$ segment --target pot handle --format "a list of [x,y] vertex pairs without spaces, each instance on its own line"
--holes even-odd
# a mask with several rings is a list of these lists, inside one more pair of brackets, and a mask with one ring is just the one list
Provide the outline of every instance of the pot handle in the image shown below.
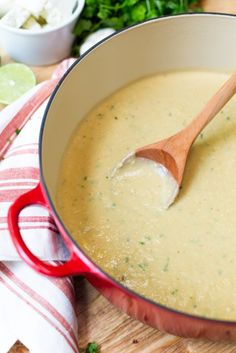
[[25,243],[20,232],[18,221],[20,212],[26,207],[35,204],[39,204],[43,206],[49,208],[42,192],[40,184],[38,184],[37,187],[22,195],[18,198],[15,201],[11,206],[8,213],[8,224],[11,236],[14,244],[19,254],[24,261],[30,266],[37,271],[45,275],[56,277],[62,277],[77,274],[82,275],[89,271],[82,263],[78,258],[75,252],[75,247],[72,242],[67,244],[67,245],[71,254],[71,256],[67,263],[60,264],[55,266],[47,263],[41,260],[31,252]]

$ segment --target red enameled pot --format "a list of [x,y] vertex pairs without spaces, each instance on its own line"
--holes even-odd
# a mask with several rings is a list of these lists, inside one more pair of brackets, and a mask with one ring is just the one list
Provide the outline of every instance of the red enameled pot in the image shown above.
[[[9,226],[14,243],[21,257],[34,269],[46,275],[53,276],[84,275],[102,294],[123,311],[139,320],[152,326],[179,336],[196,337],[203,337],[214,340],[231,339],[236,339],[236,322],[217,321],[182,313],[160,305],[133,292],[124,287],[104,272],[94,263],[92,258],[86,256],[72,237],[60,218],[60,214],[55,205],[55,191],[61,159],[72,134],[78,123],[92,107],[116,90],[130,82],[144,76],[163,71],[185,69],[236,70],[236,17],[231,15],[207,14],[189,14],[152,20],[129,28],[113,35],[81,57],[66,74],[57,86],[47,107],[41,130],[40,145],[40,157],[41,179],[40,184],[33,190],[19,197],[9,211]],[[40,260],[31,253],[24,242],[19,231],[18,218],[20,211],[25,207],[34,204],[41,204],[49,208],[71,254],[69,261],[55,267]]]

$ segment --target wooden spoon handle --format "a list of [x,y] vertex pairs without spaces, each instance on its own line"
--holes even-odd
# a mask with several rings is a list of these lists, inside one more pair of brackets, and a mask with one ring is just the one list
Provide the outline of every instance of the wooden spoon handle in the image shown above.
[[235,72],[208,102],[203,109],[187,127],[176,134],[168,138],[149,145],[136,150],[134,154],[138,157],[148,158],[155,161],[165,166],[169,170],[176,180],[179,186],[181,185],[188,154],[191,147],[196,138],[204,128],[216,115],[224,106],[236,92],[236,74]]
[[190,145],[194,142],[196,138],[199,134],[204,128],[215,116],[224,106],[231,98],[236,92],[236,73],[234,73],[208,102],[201,112],[197,116],[182,132],[188,136],[188,140]]

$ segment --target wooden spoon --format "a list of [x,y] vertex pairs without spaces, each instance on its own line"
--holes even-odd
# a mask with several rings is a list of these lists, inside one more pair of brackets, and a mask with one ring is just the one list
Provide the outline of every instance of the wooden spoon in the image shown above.
[[178,185],[181,186],[187,159],[191,146],[197,137],[204,128],[216,115],[224,106],[236,92],[236,73],[234,73],[208,102],[204,108],[188,126],[176,134],[168,138],[135,150],[135,156],[150,159],[163,165],[172,175],[175,179]]
[[[188,126],[176,134],[163,140],[157,142],[140,148],[126,156],[120,163],[116,170],[124,164],[128,163],[129,159],[135,157],[140,157],[152,160],[164,166],[172,175],[177,183],[178,188],[180,187],[182,182],[187,159],[191,146],[197,137],[204,128],[217,114],[236,92],[236,73],[234,73],[208,102],[204,108]],[[178,192],[178,190],[173,199],[169,204],[173,202]]]

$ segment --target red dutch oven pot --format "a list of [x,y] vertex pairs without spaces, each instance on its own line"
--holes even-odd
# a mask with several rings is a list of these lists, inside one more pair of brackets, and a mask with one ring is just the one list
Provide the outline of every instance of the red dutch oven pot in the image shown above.
[[[13,241],[21,257],[34,269],[48,276],[84,275],[102,294],[119,308],[133,317],[149,325],[176,335],[190,337],[203,337],[214,340],[236,339],[236,322],[219,321],[191,315],[176,311],[152,301],[124,287],[95,264],[91,258],[85,254],[76,241],[72,238],[55,205],[55,195],[61,159],[72,134],[78,123],[92,107],[116,90],[130,82],[144,76],[165,71],[187,69],[235,70],[236,64],[236,17],[228,15],[210,14],[190,14],[151,20],[131,27],[113,35],[95,47],[77,61],[61,80],[54,92],[48,104],[41,129],[40,144],[40,167],[41,173],[40,184],[33,190],[19,197],[12,206],[9,212],[9,226]],[[21,236],[18,225],[18,216],[22,209],[33,204],[40,204],[50,209],[60,232],[71,254],[68,262],[54,266],[44,262],[31,253]]]

